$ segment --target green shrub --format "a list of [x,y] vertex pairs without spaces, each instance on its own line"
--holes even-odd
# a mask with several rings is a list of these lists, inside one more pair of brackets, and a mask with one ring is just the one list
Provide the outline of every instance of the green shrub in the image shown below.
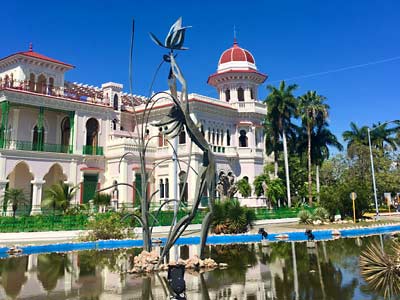
[[130,230],[128,222],[123,221],[120,214],[116,213],[108,213],[104,214],[100,214],[96,215],[94,219],[89,222],[88,228],[91,231],[82,239],[90,241],[101,240],[117,239],[132,238],[134,235]]
[[240,206],[240,202],[236,199],[234,200],[226,200],[216,203],[214,209],[214,213],[212,227],[212,231],[217,234],[225,233],[226,234],[230,234],[243,233],[248,231],[248,229],[252,224],[256,218],[254,210],[250,209],[245,206]]
[[312,224],[312,215],[309,211],[305,210],[301,210],[298,214],[299,222],[301,224]]
[[325,208],[321,207],[318,207],[314,210],[313,215],[313,219],[315,220],[319,220],[323,222],[324,222],[329,219],[330,216],[329,213]]

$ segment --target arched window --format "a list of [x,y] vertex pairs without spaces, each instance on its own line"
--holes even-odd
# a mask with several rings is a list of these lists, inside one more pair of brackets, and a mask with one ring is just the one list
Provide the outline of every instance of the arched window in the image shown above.
[[178,176],[179,178],[179,198],[182,194],[182,201],[183,203],[187,203],[188,197],[188,188],[186,172],[185,171],[181,171]]
[[244,101],[244,92],[243,88],[239,87],[237,91],[238,95],[238,101]]
[[215,142],[215,131],[213,128],[212,135],[212,143],[214,146]]
[[160,197],[161,199],[165,198],[164,188],[164,184],[163,179],[160,179],[159,183],[159,187]]
[[10,82],[9,77],[8,75],[5,75],[5,87],[9,87],[9,80]]
[[53,95],[54,85],[54,78],[50,77],[49,80],[48,89],[48,93],[49,95]]
[[216,145],[219,145],[220,140],[220,136],[219,131],[218,129],[216,132]]
[[68,151],[69,146],[70,142],[70,135],[71,131],[70,124],[70,118],[68,117],[66,117],[62,120],[61,125],[61,138],[62,152],[67,153]]
[[160,126],[158,136],[158,147],[163,147],[164,145],[163,146],[164,138],[162,133],[162,129]]
[[36,86],[36,92],[41,93],[46,93],[46,77],[42,74],[40,75],[39,75]]
[[115,119],[113,120],[112,121],[112,130],[117,130],[117,120]]
[[230,146],[230,132],[228,128],[226,132],[227,137],[226,142],[227,146]]
[[89,146],[96,147],[98,144],[98,138],[99,124],[97,120],[93,118],[91,118],[87,121],[86,126],[86,145]]
[[248,147],[248,139],[246,135],[246,131],[244,130],[240,130],[239,143],[239,147]]
[[118,110],[119,105],[118,96],[116,93],[114,96],[113,104],[113,108],[114,110]]
[[186,142],[186,134],[184,129],[183,128],[179,135],[179,144],[185,144]]
[[32,73],[30,73],[29,82],[29,91],[34,92],[35,88],[35,75]]
[[208,140],[207,138],[209,144],[210,142],[211,144],[211,132],[209,127],[208,129]]
[[230,96],[230,90],[228,89],[226,90],[225,91],[225,96],[226,102],[229,102],[231,97]]
[[165,198],[167,198],[168,200],[169,196],[169,180],[167,177],[165,180]]
[[251,87],[250,90],[250,95],[251,99],[255,99],[254,96],[254,91]]
[[248,176],[244,176],[243,179],[247,182],[249,182]]
[[201,126],[200,130],[201,128],[201,133],[203,136],[204,137],[205,136],[204,127],[202,124]]

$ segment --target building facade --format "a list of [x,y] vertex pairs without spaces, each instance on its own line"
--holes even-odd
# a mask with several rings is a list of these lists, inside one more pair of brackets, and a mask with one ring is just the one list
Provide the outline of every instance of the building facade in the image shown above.
[[[122,84],[108,82],[99,87],[69,82],[64,79],[65,73],[75,66],[36,53],[31,46],[28,51],[12,54],[0,60],[0,102],[1,116],[0,139],[0,194],[4,195],[6,188],[21,188],[32,205],[31,214],[40,213],[44,191],[54,183],[61,181],[80,188],[74,199],[75,204],[85,203],[92,199],[96,190],[111,185],[115,182],[132,184],[138,191],[128,186],[119,186],[112,198],[120,205],[130,206],[137,205],[141,187],[140,164],[138,157],[136,116],[140,116],[145,108],[146,97],[124,94]],[[216,73],[208,77],[208,84],[216,88],[218,98],[212,98],[196,94],[189,94],[191,115],[213,148],[216,158],[218,173],[231,174],[237,179],[246,178],[251,184],[256,176],[262,172],[265,158],[262,122],[266,113],[266,106],[257,100],[258,88],[268,77],[258,71],[252,54],[238,45],[235,41],[233,46],[222,53]],[[190,164],[190,169],[182,165],[174,175],[172,156],[172,144],[154,124],[168,112],[172,105],[170,100],[156,97],[148,124],[143,127],[148,141],[146,169],[150,178],[147,187],[150,193],[156,192],[152,201],[155,207],[167,199],[176,199],[177,193],[182,194],[189,206],[193,201],[197,170],[202,161],[202,154],[191,142],[185,132],[181,132],[177,140],[177,151],[183,163]],[[172,186],[177,176],[178,189]],[[257,199],[250,198],[250,206]],[[186,187],[182,182],[188,177]]]

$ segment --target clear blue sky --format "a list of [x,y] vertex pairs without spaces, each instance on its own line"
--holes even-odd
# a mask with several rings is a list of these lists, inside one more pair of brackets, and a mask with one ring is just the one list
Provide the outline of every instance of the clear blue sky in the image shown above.
[[[76,69],[67,73],[66,79],[98,86],[107,81],[124,83],[124,90],[128,92],[128,65],[131,19],[135,17],[136,25],[134,59],[134,93],[147,95],[151,78],[163,52],[148,38],[148,32],[152,31],[163,40],[166,33],[177,17],[183,16],[184,24],[194,26],[188,31],[186,45],[191,49],[178,55],[189,84],[190,91],[216,97],[214,89],[206,84],[207,76],[215,72],[220,54],[232,45],[234,24],[236,28],[239,45],[251,51],[255,57],[259,70],[269,75],[269,80],[258,90],[262,99],[266,96],[266,84],[288,78],[321,72],[393,57],[400,56],[400,2],[372,0],[298,1],[287,0],[273,1],[56,1],[20,1],[7,1],[0,11],[0,16],[2,31],[0,53],[1,57],[27,49],[31,41],[35,51],[75,65]],[[331,107],[330,118],[332,131],[339,135],[349,127],[350,120],[360,125],[370,125],[377,122],[399,118],[400,59],[385,63],[291,81],[300,85],[299,94],[312,89],[327,97]],[[165,68],[154,90],[166,89]]]

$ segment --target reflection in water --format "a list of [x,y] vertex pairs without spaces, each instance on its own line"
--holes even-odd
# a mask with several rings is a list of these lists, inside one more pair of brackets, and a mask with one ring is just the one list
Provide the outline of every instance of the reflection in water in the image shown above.
[[1,285],[4,290],[6,295],[12,299],[16,299],[20,292],[22,287],[28,279],[25,274],[26,268],[27,270],[28,257],[15,257],[17,258],[12,258],[4,260],[0,260]]
[[[187,299],[272,299],[293,300],[324,299],[328,300],[339,299],[381,299],[376,293],[366,288],[366,284],[360,276],[358,266],[359,254],[373,241],[380,243],[379,237],[357,239],[342,239],[317,243],[317,249],[307,249],[305,243],[283,242],[271,243],[269,247],[263,247],[259,244],[217,245],[208,248],[206,254],[219,262],[224,262],[230,266],[226,269],[217,269],[213,271],[202,273],[187,271],[185,275]],[[58,253],[26,256],[0,260],[0,299],[96,299],[168,299],[168,288],[165,282],[166,272],[144,277],[130,275],[125,272],[133,267],[132,257],[140,252],[140,248],[114,251],[86,251],[63,254]],[[197,246],[182,246],[178,252],[181,257],[186,258],[197,252]]]

